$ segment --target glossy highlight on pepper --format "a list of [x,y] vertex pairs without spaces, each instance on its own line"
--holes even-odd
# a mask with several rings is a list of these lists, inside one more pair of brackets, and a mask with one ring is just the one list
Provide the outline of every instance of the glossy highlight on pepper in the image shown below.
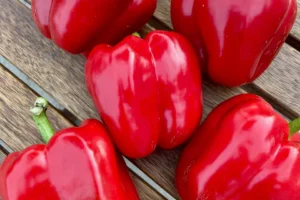
[[259,199],[288,200],[296,200],[300,199],[299,188],[300,190],[300,157],[299,153],[300,147],[300,141],[298,136],[289,139],[289,129],[288,122],[280,115],[265,101],[261,97],[251,94],[243,94],[234,97],[224,102],[213,110],[201,126],[184,150],[180,158],[176,174],[176,183],[179,193],[183,200],[208,199],[212,200],[217,199],[248,200]]
[[124,40],[114,47],[107,45],[98,45],[91,53],[86,64],[86,79],[87,87],[92,97],[101,117],[108,128],[114,141],[121,152],[125,155],[132,158],[139,158],[144,157],[152,153],[157,146],[167,149],[173,148],[185,142],[191,135],[200,122],[202,114],[202,91],[200,65],[191,45],[183,36],[172,32],[162,31],[155,31],[147,35],[145,39],[134,36],[128,36]]
[[37,26],[43,35],[53,40],[58,46],[71,53],[76,54],[88,52],[95,46],[103,43],[114,44],[118,42],[128,35],[138,30],[149,21],[155,11],[157,0],[32,0],[32,16]]
[[33,118],[42,132],[43,138],[46,141],[50,140],[47,145],[41,144],[31,146],[22,151],[10,154],[4,161],[0,167],[0,197],[3,200],[60,200],[64,199],[77,200],[110,200],[114,199],[119,200],[138,200],[139,198],[132,180],[128,172],[123,158],[116,152],[107,132],[99,121],[93,119],[87,120],[78,128],[69,128],[59,131],[51,139],[52,129],[47,121],[45,114],[46,107],[39,111],[39,107],[35,107],[34,112],[39,114]]
[[206,0],[171,0],[171,9],[172,21],[175,31],[185,35],[193,44],[202,63],[203,70],[209,75],[212,80],[220,84],[231,87],[238,86],[252,82],[257,78],[265,71],[279,51],[290,31],[295,21],[297,9],[297,0]]

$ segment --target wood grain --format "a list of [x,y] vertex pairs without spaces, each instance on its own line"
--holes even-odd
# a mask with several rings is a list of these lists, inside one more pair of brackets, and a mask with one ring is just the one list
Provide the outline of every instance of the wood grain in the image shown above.
[[163,200],[165,199],[161,196],[155,191],[145,183],[136,176],[131,173],[131,175],[133,178],[134,183],[137,189],[140,199],[141,200]]
[[[0,80],[1,84],[0,93],[0,138],[11,147],[14,151],[18,151],[23,149],[33,144],[42,143],[41,138],[35,126],[30,114],[29,109],[32,104],[37,97],[33,92],[9,73],[0,65]],[[140,196],[143,200],[164,199],[160,196],[147,185],[134,175],[132,175]],[[47,112],[50,120],[53,125],[55,130],[58,130],[72,126],[68,121],[55,110],[51,106]],[[0,164],[6,155],[0,151]]]
[[291,34],[299,40],[300,43],[300,0],[297,0],[298,9],[296,21],[291,31]]
[[5,158],[6,156],[1,150],[0,153],[0,166],[1,164]]
[[[4,70],[3,66],[0,65],[0,80],[1,84],[0,93],[0,129],[1,131],[0,138],[15,151],[23,149],[33,144],[42,143],[41,138],[35,126],[33,121],[29,110],[35,100],[38,97],[32,92],[24,85],[11,75],[11,74]],[[51,107],[47,110],[49,118],[53,125],[55,130],[58,130],[72,126],[70,123],[55,110]]]
[[160,0],[156,1],[158,2],[157,8],[154,14],[155,17],[165,24],[170,27],[172,27],[172,25],[170,13],[170,1],[172,0]]
[[82,120],[91,117],[95,118],[98,116],[94,110],[94,107],[91,100],[88,95],[84,82],[84,69],[85,59],[81,56],[73,56],[56,47],[51,41],[44,38],[39,32],[35,26],[31,18],[31,11],[18,1],[16,0],[0,0],[1,7],[0,20],[1,35],[0,40],[0,54],[12,61],[13,64],[17,66],[34,81],[66,108]]
[[296,116],[300,116],[300,106],[299,102],[300,96],[300,52],[299,52],[288,45],[284,45],[282,49],[279,54],[265,73],[254,82],[254,86],[268,94],[270,96],[287,110]]

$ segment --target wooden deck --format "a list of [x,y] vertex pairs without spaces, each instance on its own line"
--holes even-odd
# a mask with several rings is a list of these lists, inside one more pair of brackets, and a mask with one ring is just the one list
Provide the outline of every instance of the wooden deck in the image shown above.
[[[30,0],[0,0],[0,81],[1,85],[0,92],[0,137],[12,150],[17,151],[36,143],[41,143],[41,139],[34,125],[28,110],[37,96],[41,95],[48,99],[52,106],[49,110],[48,114],[56,130],[72,126],[79,125],[81,121],[87,118],[99,118],[84,85],[84,68],[85,58],[68,54],[59,49],[50,41],[44,38],[39,32],[31,19],[30,6]],[[288,119],[292,119],[300,116],[300,14],[298,14],[297,21],[288,39],[270,68],[256,81],[252,84],[238,88],[230,89],[214,85],[208,81],[204,80],[204,118],[216,105],[234,95],[248,92],[255,93],[263,97]],[[148,158],[137,160],[132,160],[127,162],[139,192],[141,199],[145,200],[174,199],[180,199],[174,184],[174,173],[180,150],[180,148],[170,151],[158,150]],[[170,0],[158,0],[158,8],[151,22],[144,28],[143,32],[155,29],[171,29],[169,9]],[[4,150],[0,155],[0,163],[7,152]],[[298,0],[298,6],[300,6],[300,0]]]

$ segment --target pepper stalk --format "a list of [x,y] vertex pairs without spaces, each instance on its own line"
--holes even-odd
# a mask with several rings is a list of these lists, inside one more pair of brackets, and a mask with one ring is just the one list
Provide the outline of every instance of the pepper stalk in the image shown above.
[[141,38],[141,35],[137,32],[135,32],[131,35]]
[[46,112],[47,109],[49,104],[47,100],[41,97],[37,98],[34,104],[34,107],[30,109],[31,112],[33,116],[33,119],[35,123],[39,130],[43,140],[46,143],[48,143],[50,139],[51,139],[55,132],[47,117]]

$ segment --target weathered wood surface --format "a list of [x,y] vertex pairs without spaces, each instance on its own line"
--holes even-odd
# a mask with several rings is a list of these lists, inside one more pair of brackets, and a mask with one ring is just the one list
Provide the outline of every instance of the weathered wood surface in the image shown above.
[[253,85],[271,97],[275,101],[284,107],[285,110],[290,113],[295,117],[300,115],[300,105],[299,101],[300,97],[300,52],[285,44],[280,52],[272,64],[260,78],[255,81]]
[[0,149],[0,164],[1,164],[6,156]]
[[0,18],[1,37],[0,40],[0,53],[18,67],[34,81],[66,108],[82,120],[88,118],[97,117],[94,107],[91,100],[88,96],[84,82],[84,67],[85,59],[81,56],[73,56],[56,47],[51,41],[44,38],[38,30],[37,30],[31,17],[31,11],[17,0],[0,0],[1,9]]
[[298,9],[297,18],[294,26],[291,32],[291,34],[299,40],[300,43],[300,0],[297,0]]
[[[37,97],[33,92],[8,72],[0,64],[0,80],[1,84],[0,91],[0,138],[15,151],[21,150],[33,144],[42,143],[41,137],[40,136],[31,117],[29,110],[33,103]],[[140,196],[143,200],[164,199],[160,196],[136,176],[132,175]],[[47,111],[50,120],[53,125],[55,130],[58,130],[72,126],[72,124],[51,107]],[[0,149],[0,164],[5,156],[5,155]]]
[[[32,92],[24,85],[11,75],[11,74],[4,70],[4,66],[0,65],[0,80],[1,84],[0,91],[0,128],[1,132],[0,136],[3,141],[15,151],[21,150],[33,144],[42,143],[41,137],[40,137],[33,121],[29,110],[35,100],[38,97]],[[55,110],[51,106],[47,111],[49,118],[52,123],[55,130],[58,130],[72,126],[70,123]]]

